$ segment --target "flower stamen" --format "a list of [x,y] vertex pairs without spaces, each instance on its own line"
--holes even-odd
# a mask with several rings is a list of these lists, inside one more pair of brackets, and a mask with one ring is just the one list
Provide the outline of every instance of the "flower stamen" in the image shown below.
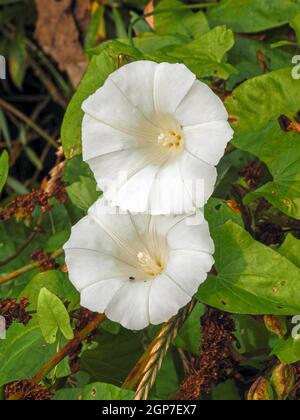
[[166,132],[162,132],[158,137],[158,143],[163,146],[165,147],[172,148],[177,148],[181,147],[183,143],[183,139],[182,135],[177,132],[173,130],[171,130]]
[[145,252],[139,252],[137,256],[140,265],[143,270],[144,271],[145,271],[147,275],[152,276],[157,276],[161,274],[163,270],[163,267],[161,263],[156,259],[151,257],[149,253]]

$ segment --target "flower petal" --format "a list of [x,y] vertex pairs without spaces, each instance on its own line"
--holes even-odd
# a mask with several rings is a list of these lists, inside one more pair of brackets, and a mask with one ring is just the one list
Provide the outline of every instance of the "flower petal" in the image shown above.
[[153,93],[154,77],[158,64],[151,61],[137,61],[124,66],[110,76],[112,81],[115,83],[132,104],[140,110],[147,118],[152,119],[154,116],[154,100]]
[[149,315],[149,292],[152,286],[150,281],[139,281],[135,282],[127,282],[115,295],[108,306],[105,312],[109,319],[119,323],[125,328],[133,330],[140,330],[148,326],[150,322]]
[[82,106],[83,111],[92,117],[99,121],[116,129],[132,135],[142,136],[146,136],[152,133],[155,137],[157,134],[157,130],[154,125],[149,122],[138,108],[133,105],[110,78],[108,78],[103,87],[98,90],[86,100],[84,102]]
[[168,162],[160,168],[152,188],[150,200],[150,212],[154,215],[165,215],[189,213],[195,211],[195,205],[185,185],[180,168],[180,162],[176,161]]
[[99,199],[89,210],[89,215],[78,222],[72,229],[71,237],[64,247],[65,250],[72,249],[83,249],[92,250],[117,257],[120,257],[120,249],[121,243],[133,241],[137,240],[135,231],[132,225],[131,220],[128,214],[122,215],[122,217],[119,216],[117,209],[111,209],[103,199]]
[[108,155],[103,155],[87,160],[87,162],[94,173],[97,183],[101,190],[105,192],[109,190],[112,195],[109,199],[116,199],[117,192],[124,183],[149,165],[151,165],[155,159],[151,148],[147,149],[134,149],[118,151],[112,153]]
[[[95,270],[102,274],[102,278],[98,273],[96,279],[104,279],[108,277],[119,276],[123,273],[128,278],[136,275],[137,253],[143,250],[143,245],[129,214],[120,214],[119,209],[110,207],[104,199],[100,199],[89,209],[89,215],[83,219],[73,227],[71,237],[64,247],[72,273],[71,279],[79,288],[82,282],[90,281],[83,279],[87,277],[78,272],[81,259],[80,252],[75,255],[75,250],[82,250],[82,254],[86,251],[93,254],[85,258],[94,258],[98,261],[91,260],[90,264],[85,260],[85,266],[92,270],[93,265],[96,265]],[[105,261],[101,262],[102,258],[113,266],[113,261],[118,262],[117,266],[124,267],[118,271],[108,272],[105,271]],[[103,264],[103,268],[99,269],[99,264]],[[73,274],[73,266],[76,267]],[[84,263],[82,268],[84,271]]]
[[196,80],[191,89],[177,109],[175,115],[179,123],[183,126],[197,125],[213,121],[228,120],[228,114],[220,98],[204,83]]
[[159,170],[159,166],[150,164],[144,168],[128,180],[119,190],[117,196],[117,203],[119,207],[123,210],[127,210],[134,213],[143,213],[149,211],[149,198],[150,194],[156,175]]
[[102,155],[106,155],[113,152],[136,148],[139,146],[138,142],[136,137],[127,133],[117,130],[91,117],[87,114],[85,114],[83,120],[82,131],[83,159],[86,161]]
[[207,279],[207,274],[211,269],[214,263],[214,260],[212,256],[208,254],[191,250],[183,250],[179,251],[174,251],[170,252],[168,264],[166,270],[166,274],[184,290],[188,295],[193,296],[197,291],[201,283],[202,283]]
[[125,282],[124,278],[111,278],[113,279],[104,280],[88,287],[81,291],[81,306],[86,308],[93,312],[104,313],[107,306],[119,289],[123,286]]
[[217,178],[217,171],[215,167],[195,157],[186,151],[181,158],[181,170],[182,178],[190,195],[195,203],[196,207],[203,208],[206,203],[211,196],[213,194]]
[[[117,244],[108,236],[94,219],[89,216],[82,219],[72,228],[72,232],[69,240],[64,246],[65,251],[68,251],[70,249],[85,249],[100,252],[106,252],[114,256],[118,256],[119,252]],[[94,206],[90,209],[93,210]]]
[[204,221],[201,225],[188,225],[186,217],[169,230],[167,237],[168,244],[169,248],[173,251],[186,250],[192,250],[209,254],[213,254],[215,250],[213,241],[210,235],[208,222]]
[[217,165],[224,154],[227,145],[233,136],[233,131],[228,122],[226,121],[217,121],[197,126],[188,127],[183,130],[185,141],[185,145],[187,150],[197,157],[211,165]]
[[66,249],[66,263],[69,268],[69,276],[77,290],[81,291],[87,287],[100,282],[104,280],[119,277],[127,280],[132,276],[136,275],[137,270],[129,265],[125,262],[106,253],[104,254],[100,252],[81,248]]
[[187,304],[191,300],[191,296],[189,295],[171,279],[167,275],[163,274],[153,279],[152,286],[150,291],[149,300],[149,305],[150,323],[156,325],[168,321],[171,317],[177,314],[179,310]]
[[156,68],[154,83],[154,101],[156,112],[159,114],[173,114],[183,99],[192,87],[196,77],[184,64],[176,64],[162,63]]

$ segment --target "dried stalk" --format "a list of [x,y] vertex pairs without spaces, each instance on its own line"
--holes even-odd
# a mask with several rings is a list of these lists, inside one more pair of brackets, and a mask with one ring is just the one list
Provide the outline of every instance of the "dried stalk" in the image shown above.
[[[10,281],[15,279],[20,276],[39,267],[39,262],[35,262],[30,264],[29,264],[1,278],[0,279],[0,285],[2,285]],[[63,249],[60,249],[56,251],[51,255],[51,258],[55,259],[63,254]]]
[[135,398],[135,400],[146,400],[160,370],[162,365],[163,360],[167,353],[180,328],[189,316],[196,304],[196,300],[194,298],[189,305],[188,305],[168,322],[164,324],[160,332],[150,345],[135,367],[124,382],[123,388],[129,389],[133,389],[137,387]]
[[96,314],[94,319],[89,322],[88,325],[75,335],[74,339],[72,340],[59,351],[47,362],[41,368],[31,380],[32,383],[36,384],[40,382],[45,376],[67,356],[71,353],[74,348],[75,348],[95,330],[96,330],[99,325],[107,319],[104,314]]
[[[46,362],[30,381],[32,385],[37,384],[56,366],[70,354],[71,354],[74,349],[95,330],[96,330],[99,325],[107,319],[104,314],[97,314],[88,324],[88,325],[75,335],[74,339],[68,343],[49,360]],[[22,393],[15,393],[8,398],[8,400],[22,400]]]

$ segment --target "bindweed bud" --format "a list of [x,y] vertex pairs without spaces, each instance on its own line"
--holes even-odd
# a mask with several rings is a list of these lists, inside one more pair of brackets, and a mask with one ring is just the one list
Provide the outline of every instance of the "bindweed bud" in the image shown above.
[[285,337],[287,333],[287,330],[286,321],[284,317],[274,316],[270,315],[266,315],[265,317],[264,315],[264,320],[266,328],[271,332],[275,334],[281,338]]
[[265,377],[261,377],[257,379],[257,380],[251,387],[248,393],[247,400],[250,401],[270,401],[274,399],[274,394],[270,383]]
[[292,390],[295,383],[295,378],[294,369],[290,365],[280,364],[274,368],[271,379],[271,382],[279,400],[286,400]]

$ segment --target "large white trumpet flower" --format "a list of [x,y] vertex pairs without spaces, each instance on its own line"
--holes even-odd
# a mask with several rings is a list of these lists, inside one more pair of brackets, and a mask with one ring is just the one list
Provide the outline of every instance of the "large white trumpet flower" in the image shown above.
[[108,318],[121,324],[128,329],[139,330],[151,324],[159,324],[168,320],[190,301],[200,285],[206,278],[213,265],[214,245],[209,233],[208,223],[204,222],[196,226],[189,226],[186,222],[186,216],[161,216],[122,214],[108,214],[104,199],[100,199],[89,211],[88,215],[73,227],[70,239],[64,247],[70,280],[81,293],[81,305],[92,311],[106,314]]
[[216,166],[222,157],[227,144],[233,136],[233,131],[228,122],[228,114],[222,102],[207,85],[201,82],[182,64],[157,63],[149,61],[138,61],[121,68],[109,76],[105,84],[83,103],[84,116],[82,133],[83,137],[83,156],[93,171],[99,187],[111,204],[135,213],[147,213],[152,215],[189,213],[203,207],[213,192],[217,176]]

